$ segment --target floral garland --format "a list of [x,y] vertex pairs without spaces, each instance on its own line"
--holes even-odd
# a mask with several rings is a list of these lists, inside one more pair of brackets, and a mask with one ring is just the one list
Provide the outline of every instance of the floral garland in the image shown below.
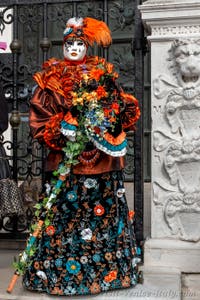
[[[57,201],[57,196],[60,192],[63,183],[70,172],[72,166],[78,164],[83,159],[83,155],[81,156],[87,142],[92,141],[100,149],[114,156],[125,155],[126,143],[125,134],[121,133],[118,137],[114,138],[109,132],[113,132],[115,128],[115,123],[119,121],[120,108],[123,104],[120,98],[120,91],[116,90],[115,80],[118,76],[113,70],[112,65],[108,63],[105,65],[101,61],[97,66],[87,73],[83,73],[79,84],[76,82],[71,92],[72,106],[77,111],[68,111],[65,116],[62,112],[50,118],[46,125],[44,135],[44,141],[48,147],[57,150],[62,150],[65,156],[63,161],[53,173],[57,180],[53,181],[53,186],[46,197],[44,197],[43,201],[35,205],[35,215],[37,222],[31,226],[29,239],[24,254],[19,256],[19,260],[14,262],[14,266],[19,274],[23,274],[30,262],[30,259],[37,250],[34,244],[36,237],[34,233],[45,230],[50,236],[54,229],[51,224],[53,216],[53,212],[50,208]],[[95,212],[98,216],[104,213],[101,207],[97,207]],[[67,139],[60,139],[60,131],[66,138]],[[110,278],[116,274],[110,274],[107,279],[109,282]],[[42,217],[42,226],[37,227]],[[139,111],[135,117],[135,122],[139,117]],[[132,101],[135,98],[130,96]],[[21,258],[25,255],[25,259]]]

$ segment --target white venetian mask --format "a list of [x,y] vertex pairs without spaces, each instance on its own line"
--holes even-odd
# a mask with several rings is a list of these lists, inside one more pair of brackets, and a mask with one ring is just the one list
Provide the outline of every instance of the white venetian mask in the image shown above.
[[69,60],[76,61],[82,61],[85,56],[87,51],[87,47],[85,43],[80,39],[72,40],[73,39],[68,39],[64,44],[63,49],[63,53],[65,58]]

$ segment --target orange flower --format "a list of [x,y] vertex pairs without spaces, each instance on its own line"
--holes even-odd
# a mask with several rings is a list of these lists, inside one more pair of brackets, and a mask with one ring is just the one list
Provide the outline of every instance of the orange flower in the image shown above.
[[112,270],[114,271],[110,271],[108,274],[108,275],[105,276],[104,279],[105,282],[110,282],[116,279],[117,277],[117,270]]
[[94,211],[95,215],[100,216],[104,214],[105,210],[103,206],[101,205],[97,205],[94,207]]
[[111,110],[106,108],[103,109],[104,113],[105,118],[106,117],[110,117],[110,114]]
[[55,227],[51,225],[47,227],[46,230],[47,235],[52,236],[54,235],[55,231]]
[[37,261],[35,262],[34,263],[34,268],[36,269],[40,269],[40,265],[38,261]]
[[109,74],[112,73],[113,69],[113,65],[112,64],[108,62],[106,65],[107,71]]
[[125,288],[130,286],[130,278],[127,276],[126,275],[122,281],[122,286],[125,287]]
[[56,242],[56,246],[57,244],[60,248],[62,244],[61,239],[57,239]]
[[99,284],[95,282],[94,281],[90,287],[90,290],[92,294],[96,294],[101,292],[101,289]]
[[105,97],[107,97],[107,93],[104,88],[103,86],[98,86],[97,90],[96,91],[98,100],[99,99]]
[[63,291],[58,287],[55,286],[51,292],[52,294],[57,295],[63,295]]
[[110,117],[109,120],[111,123],[116,122],[116,118],[114,117]]
[[129,220],[133,220],[135,213],[133,210],[130,210],[128,213],[128,218]]
[[115,79],[119,77],[119,75],[116,71],[115,73],[114,71],[113,76]]
[[109,261],[112,260],[112,253],[108,252],[105,254],[105,259]]
[[111,106],[115,113],[115,114],[119,114],[120,110],[119,109],[119,104],[115,102],[111,104],[113,105]]
[[94,69],[90,71],[90,78],[95,79],[97,81],[99,81],[100,77],[104,74],[104,70],[100,69]]

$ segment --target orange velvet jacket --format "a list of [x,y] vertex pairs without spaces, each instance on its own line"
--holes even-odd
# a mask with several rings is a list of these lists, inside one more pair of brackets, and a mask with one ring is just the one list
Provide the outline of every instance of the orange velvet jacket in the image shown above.
[[[82,63],[73,63],[63,60],[58,60],[53,58],[47,61],[43,65],[43,70],[35,74],[34,78],[38,85],[31,100],[30,107],[30,127],[33,138],[38,139],[40,143],[45,143],[44,135],[46,126],[50,122],[52,117],[61,113],[65,114],[73,108],[71,93],[73,90],[74,85],[79,84],[81,75],[86,72],[91,72],[99,63],[103,64],[106,69],[113,70],[113,65],[105,61],[105,59],[94,56],[86,57]],[[134,130],[134,125],[140,116],[140,112],[137,100],[132,96],[120,90],[119,94],[122,102],[123,103],[120,115],[121,125],[114,134],[113,139],[119,138],[120,133],[122,136],[125,130]],[[124,156],[118,157],[114,157],[101,151],[100,152],[100,156],[93,166],[82,164],[81,162],[73,167],[73,174],[98,174],[109,171],[120,170],[124,168]],[[46,171],[52,171],[56,169],[58,165],[62,160],[63,156],[62,150],[50,146],[50,152],[47,158],[46,165]],[[57,145],[64,146],[65,138],[60,131],[60,127],[55,127],[52,145],[56,144]]]

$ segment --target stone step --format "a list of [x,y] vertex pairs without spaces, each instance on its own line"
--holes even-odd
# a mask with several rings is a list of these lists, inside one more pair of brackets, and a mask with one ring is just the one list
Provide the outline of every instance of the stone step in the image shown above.
[[[143,299],[156,300],[166,300],[170,299],[177,300],[182,300],[181,297],[181,275],[179,270],[177,269],[170,268],[170,269],[159,267],[152,267],[150,268],[145,266],[140,269],[143,271],[144,281],[144,286],[143,293],[147,292],[146,293],[145,296],[147,297]],[[149,299],[148,297],[149,294]]]
[[9,250],[7,251],[11,250],[22,251],[25,249],[26,242],[26,239],[25,238],[23,239],[0,239],[0,251],[4,251]]
[[186,273],[182,274],[182,300],[199,300],[200,298],[200,284],[199,286],[200,280],[200,274],[189,274]]

